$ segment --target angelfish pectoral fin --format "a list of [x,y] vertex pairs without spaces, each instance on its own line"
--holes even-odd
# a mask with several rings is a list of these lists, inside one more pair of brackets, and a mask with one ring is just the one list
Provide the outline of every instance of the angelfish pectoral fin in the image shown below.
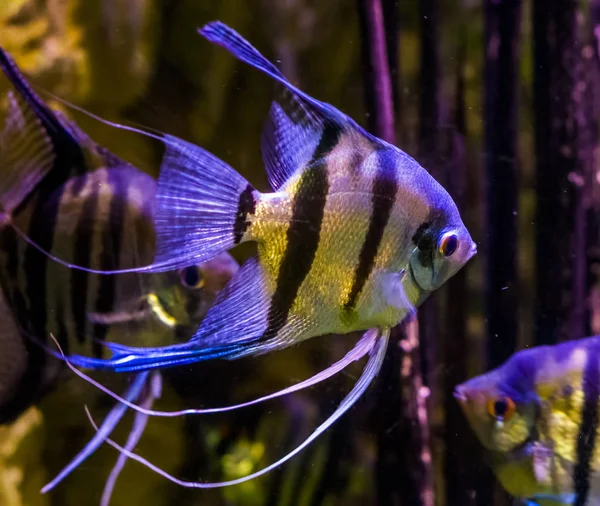
[[[51,490],[65,478],[95,451],[109,436],[114,430],[128,409],[126,405],[119,403],[111,410],[94,436],[87,444],[71,461],[66,467],[62,469],[56,477],[42,488],[41,492],[45,493]],[[136,375],[134,380],[129,387],[124,396],[124,398],[130,402],[134,402],[138,399],[146,384],[150,373],[148,372],[143,372]]]
[[105,441],[128,457],[141,463],[158,474],[183,487],[204,489],[217,488],[238,484],[258,477],[265,474],[286,462],[309,445],[336,422],[342,415],[352,407],[365,391],[380,371],[385,355],[390,334],[390,329],[385,327],[369,353],[369,359],[358,381],[349,393],[343,400],[333,414],[314,431],[305,441],[279,460],[259,471],[238,479],[222,482],[205,483],[180,480],[154,465],[144,458],[119,445],[109,438]]
[[380,287],[383,297],[387,304],[398,309],[406,309],[408,317],[416,312],[416,308],[411,302],[407,295],[406,290],[403,284],[406,276],[406,269],[403,269],[398,272],[387,272],[379,274]]

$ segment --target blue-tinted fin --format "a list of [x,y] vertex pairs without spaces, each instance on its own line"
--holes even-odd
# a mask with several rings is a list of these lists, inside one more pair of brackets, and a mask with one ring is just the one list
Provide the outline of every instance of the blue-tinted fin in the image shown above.
[[347,116],[329,104],[316,100],[290,83],[281,72],[256,49],[237,32],[220,21],[216,21],[206,24],[198,32],[208,40],[225,48],[234,56],[244,62],[263,72],[281,84],[293,94],[294,98],[302,107],[312,121],[330,121],[342,125],[349,123],[358,126]]
[[175,411],[160,411],[143,408],[121,397],[97,381],[77,369],[71,364],[70,359],[64,357],[68,366],[75,374],[117,401],[138,412],[148,416],[165,417],[171,418],[189,415],[220,413],[237,410],[271,400],[311,387],[332,377],[354,362],[358,361],[371,351],[378,336],[377,330],[373,329],[366,333],[344,357],[320,372],[305,380],[273,393],[241,403],[227,406],[195,409],[191,408]]
[[242,241],[251,216],[255,211],[258,194],[248,182],[227,164],[202,148],[167,134],[164,138],[166,149],[157,186],[155,224],[157,245],[153,271],[169,270],[203,262],[211,259]]
[[166,135],[159,138],[167,145],[156,190],[155,215],[156,251],[153,263],[139,267],[114,270],[93,269],[65,261],[41,249],[24,234],[19,232],[28,243],[39,249],[54,261],[71,268],[97,274],[113,274],[136,272],[160,272],[182,268],[210,260],[244,240],[260,194],[248,182],[226,163],[199,147],[172,136]]
[[12,58],[4,49],[0,47],[0,68],[15,90],[19,98],[19,100],[29,108],[40,121],[49,136],[55,140],[59,139],[65,142],[69,140],[62,126],[53,113],[36,94],[29,85]]
[[7,219],[11,216],[12,212],[30,195],[45,176],[52,168],[55,158],[52,143],[35,114],[24,102],[20,97],[10,90],[7,95],[8,105],[7,114],[3,128],[0,134],[0,212],[5,213]]
[[[555,506],[575,504],[576,498],[576,493],[558,493],[556,494],[537,494],[525,500],[526,504],[533,506],[546,506],[557,505]],[[588,500],[588,504],[593,504]]]
[[143,370],[183,365],[200,361],[218,358],[235,358],[243,355],[263,353],[277,346],[277,341],[272,339],[261,340],[268,325],[269,310],[273,289],[262,267],[256,257],[251,257],[233,277],[227,286],[220,292],[195,335],[187,343],[155,348],[136,348],[110,343],[106,343],[114,354],[111,359],[105,360],[74,355],[68,359],[72,364],[82,367],[100,369],[110,369],[122,372]]
[[222,22],[216,21],[203,26],[199,31],[206,39],[223,47],[239,59],[265,73],[283,86],[283,92],[272,104],[268,120],[263,131],[262,140],[263,155],[272,187],[277,190],[286,182],[295,171],[305,166],[317,145],[326,125],[334,125],[340,129],[352,128],[374,142],[383,144],[383,142],[369,134],[350,118],[329,104],[316,100],[290,83],[280,71],[243,37]]
[[270,465],[254,473],[237,479],[224,482],[191,482],[178,479],[151,463],[146,459],[122,447],[110,439],[105,440],[109,444],[132,459],[137,461],[169,480],[183,487],[204,489],[225,487],[245,482],[263,475],[285,463],[308,446],[331,426],[347,411],[351,408],[362,395],[380,371],[385,355],[389,338],[389,329],[384,329],[370,352],[369,359],[360,377],[352,389],[329,418],[324,422],[302,443],[282,458]]
[[73,167],[56,165],[54,161],[66,152],[71,156],[78,148],[78,143],[31,88],[12,58],[4,49],[0,48],[0,69],[15,90],[8,95],[8,113],[4,127],[0,137],[0,201],[1,211],[9,214],[28,197],[37,184],[53,169],[57,171],[59,177],[66,178]]
[[[108,438],[128,409],[126,405],[119,403],[111,410],[94,436],[72,461],[64,468],[60,471],[56,477],[42,488],[41,492],[45,493],[51,490],[65,478],[84,461]],[[149,374],[148,372],[142,372],[136,376],[134,380],[123,397],[130,402],[134,402],[139,396],[146,384]]]
[[[159,371],[151,372],[151,376],[139,400],[139,406],[144,409],[151,409],[154,400],[160,397],[161,388],[161,377]],[[117,480],[127,460],[127,454],[121,453],[106,482],[101,499],[100,506],[108,506]],[[135,417],[131,431],[126,442],[125,447],[128,451],[133,451],[144,432],[148,419],[148,415],[137,411]]]
[[291,115],[277,102],[273,102],[261,138],[261,145],[263,157],[271,187],[276,191],[280,189],[291,176],[298,170],[306,166],[310,160],[318,144],[322,134],[323,128],[322,122],[316,121],[311,123],[303,120],[299,117]]

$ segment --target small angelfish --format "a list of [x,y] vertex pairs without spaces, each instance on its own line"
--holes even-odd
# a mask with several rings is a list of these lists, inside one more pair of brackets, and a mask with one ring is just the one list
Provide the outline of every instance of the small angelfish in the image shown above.
[[[277,85],[279,93],[271,108],[262,136],[263,156],[273,193],[261,193],[226,163],[199,147],[169,135],[152,135],[165,143],[166,149],[157,186],[155,226],[157,241],[155,261],[142,270],[159,272],[205,261],[241,243],[254,241],[259,253],[248,260],[219,295],[194,336],[186,343],[156,348],[135,348],[108,343],[114,357],[107,360],[72,355],[68,361],[77,366],[123,371],[144,371],[218,358],[231,359],[271,352],[316,336],[367,330],[364,339],[372,341],[369,348],[362,345],[360,356],[371,355],[361,378],[333,415],[302,444],[277,463],[241,479],[218,483],[176,482],[189,487],[206,488],[237,483],[258,476],[296,454],[344,413],[361,395],[379,371],[391,328],[405,319],[431,293],[452,277],[477,251],[452,198],[423,167],[403,151],[371,135],[335,107],[316,100],[292,85],[280,71],[234,30],[217,21],[200,28],[200,35],[223,47],[239,59],[268,75]],[[126,455],[144,461],[129,451]]]
[[570,504],[581,506],[600,506],[600,415],[600,335],[550,346],[542,346],[515,353],[506,363],[494,370],[465,382],[456,388],[455,395],[478,438],[489,453],[491,465],[499,480],[507,491],[527,504],[551,505]]
[[[9,55],[0,48],[0,68],[12,87],[6,96],[7,111],[0,137],[0,423],[9,423],[58,384],[62,363],[52,358],[41,346],[53,333],[65,352],[88,352],[100,358],[104,349],[98,341],[110,338],[137,344],[172,343],[192,335],[219,291],[238,269],[237,263],[227,252],[201,264],[191,264],[177,271],[158,273],[132,273],[119,276],[100,276],[65,267],[51,260],[19,235],[18,230],[27,230],[27,237],[54,254],[91,266],[106,268],[118,268],[142,265],[152,260],[154,253],[153,199],[157,181],[92,141],[77,125],[47,106],[31,88]],[[107,416],[102,431],[59,476],[60,480],[95,450],[116,426],[126,409],[120,404]],[[124,397],[147,406],[159,390],[157,371],[153,380],[147,372],[134,379]],[[145,419],[140,416],[133,434],[132,445],[140,438]],[[108,504],[108,493],[102,503]]]

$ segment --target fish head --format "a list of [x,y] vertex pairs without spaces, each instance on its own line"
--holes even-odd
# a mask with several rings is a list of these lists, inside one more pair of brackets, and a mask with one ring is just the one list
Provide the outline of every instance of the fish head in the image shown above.
[[432,201],[429,205],[429,211],[427,219],[419,225],[412,239],[414,246],[409,262],[412,278],[421,291],[428,293],[436,290],[461,269],[477,252],[477,248],[460,216],[457,206],[447,192],[436,182],[432,181]]
[[528,353],[515,355],[502,366],[490,372],[474,378],[456,387],[454,394],[471,427],[482,444],[488,450],[502,454],[517,453],[527,446],[534,434],[536,422],[539,415],[539,400],[535,392],[532,365]]
[[151,306],[156,317],[168,326],[175,328],[176,335],[179,339],[186,340],[192,336],[209,309],[213,304],[217,295],[227,284],[240,267],[230,254],[225,252],[206,262],[192,265],[176,271],[164,273],[165,278],[161,284],[162,288],[155,292]]

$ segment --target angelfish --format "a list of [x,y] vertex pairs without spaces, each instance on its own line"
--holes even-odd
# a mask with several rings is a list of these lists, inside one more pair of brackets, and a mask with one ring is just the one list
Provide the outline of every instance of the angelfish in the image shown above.
[[600,335],[550,346],[541,346],[517,352],[498,368],[468,381],[456,387],[455,396],[476,435],[487,451],[491,465],[500,482],[509,493],[528,504],[572,504],[580,506],[600,506],[600,415]]
[[206,261],[238,244],[249,241],[257,242],[258,255],[248,260],[223,291],[190,342],[161,348],[131,348],[111,344],[114,358],[104,361],[74,357],[77,364],[124,371],[145,370],[215,358],[234,358],[277,350],[311,337],[332,333],[341,334],[372,328],[387,329],[399,323],[433,291],[457,272],[477,251],[452,198],[411,156],[371,135],[334,107],[313,99],[289,83],[279,70],[238,34],[218,21],[199,30],[204,37],[228,49],[233,55],[269,75],[283,91],[272,105],[262,138],[263,154],[273,193],[261,193],[232,168],[200,147],[165,134],[166,151],[157,187],[156,216],[157,251],[154,263],[147,270],[160,271]]
[[[476,246],[462,221],[455,202],[436,180],[408,154],[370,134],[333,106],[314,99],[290,83],[279,70],[234,30],[217,21],[200,28],[201,35],[272,78],[280,92],[271,107],[262,136],[262,152],[273,193],[260,193],[234,169],[200,147],[167,134],[151,135],[165,142],[166,149],[157,186],[155,223],[157,246],[154,262],[142,270],[160,271],[205,261],[243,242],[254,241],[259,252],[242,266],[216,300],[195,334],[187,343],[155,348],[132,347],[108,344],[114,356],[108,360],[76,356],[68,358],[73,365],[121,371],[143,371],[219,358],[230,359],[266,353],[324,334],[342,334],[370,329],[364,336],[371,344],[360,352],[371,356],[360,379],[335,412],[305,442],[277,463],[241,479],[216,484],[176,482],[193,488],[223,486],[259,476],[297,453],[328,427],[356,401],[379,371],[391,328],[413,313],[426,297],[458,271],[476,252]],[[126,455],[144,461],[129,451]]]
[[[73,122],[47,106],[31,88],[10,56],[0,47],[0,68],[12,87],[6,95],[7,110],[0,134],[0,423],[10,423],[26,409],[41,400],[48,391],[60,386],[59,375],[63,364],[49,355],[40,344],[48,343],[50,334],[55,336],[65,352],[88,352],[100,358],[103,348],[97,340],[115,338],[138,344],[173,342],[191,336],[218,292],[239,268],[235,261],[227,252],[203,263],[193,263],[178,270],[159,273],[133,273],[116,276],[100,276],[65,267],[52,260],[20,236],[19,231],[26,231],[29,239],[49,252],[86,265],[107,268],[118,268],[144,265],[154,256],[154,200],[156,181],[93,141]],[[148,406],[159,391],[159,377],[157,372],[142,373],[134,379],[124,397]],[[106,418],[103,429],[58,477],[63,478],[96,449],[115,427],[126,410],[119,404]],[[140,438],[145,421],[141,415],[136,421],[131,445]],[[102,503],[108,504],[108,493]]]

